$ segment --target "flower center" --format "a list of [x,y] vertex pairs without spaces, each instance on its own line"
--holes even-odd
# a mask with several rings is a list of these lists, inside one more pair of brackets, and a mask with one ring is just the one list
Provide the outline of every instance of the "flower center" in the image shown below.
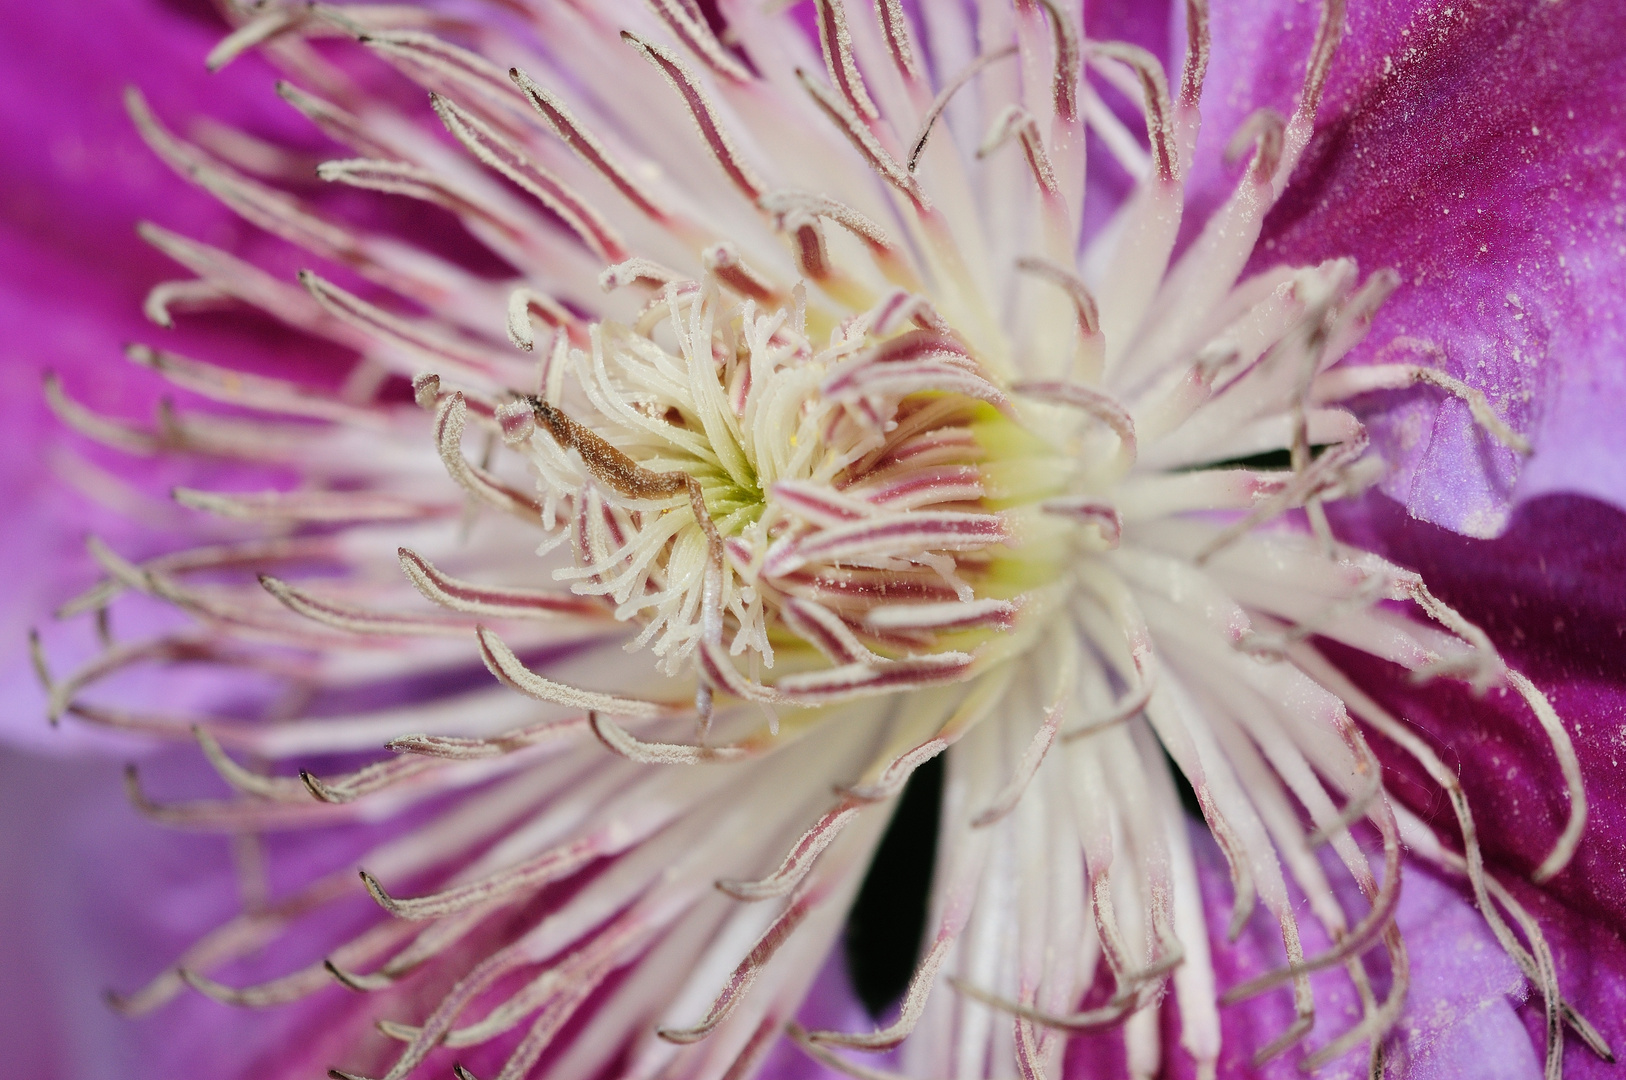
[[[1017,596],[1033,583],[1034,565],[1015,554],[1016,516],[1058,488],[1042,481],[1060,470],[1046,444],[1015,422],[1013,404],[960,337],[921,299],[896,291],[871,310],[829,327],[827,342],[816,344],[803,302],[772,306],[731,296],[719,274],[704,281],[668,282],[632,325],[596,322],[578,347],[560,335],[541,373],[541,393],[500,409],[506,441],[530,457],[558,543],[571,542],[576,564],[555,574],[580,594],[610,597],[620,618],[644,623],[635,645],[649,644],[665,672],[675,675],[707,634],[708,618],[721,621],[719,640],[733,657],[750,652],[768,667],[789,647],[798,667],[886,663],[927,654],[963,653],[1014,620]],[[557,509],[569,503],[576,511],[568,522]]]

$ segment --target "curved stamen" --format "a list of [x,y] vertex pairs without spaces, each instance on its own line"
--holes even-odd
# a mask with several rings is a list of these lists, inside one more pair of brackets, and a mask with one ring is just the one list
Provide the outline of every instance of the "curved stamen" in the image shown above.
[[1078,28],[1072,17],[1057,0],[1039,0],[1050,22],[1054,39],[1055,71],[1052,95],[1057,118],[1065,122],[1072,122],[1079,117],[1078,96],[1078,85],[1082,76],[1083,52]]
[[1036,119],[1024,108],[1018,105],[1010,105],[995,119],[977,152],[978,159],[985,157],[1013,138],[1020,142],[1031,173],[1042,194],[1050,198],[1059,197],[1060,193],[1055,174],[1042,140]]
[[1009,45],[993,51],[981,54],[963,69],[946,85],[937,94],[918,127],[907,159],[907,172],[914,173],[922,157],[935,124],[956,94],[991,63],[1017,54],[1017,46]]
[[739,762],[760,756],[772,745],[767,739],[757,738],[726,746],[697,746],[639,740],[607,718],[596,713],[589,713],[589,723],[594,733],[607,748],[622,757],[639,764],[652,765],[685,765]]
[[1018,270],[1047,280],[1063,289],[1072,301],[1076,311],[1081,334],[1087,338],[1094,338],[1100,331],[1099,311],[1095,300],[1081,278],[1071,270],[1045,258],[1034,256],[1024,256],[1017,259],[1015,266]]
[[1089,49],[1091,57],[1102,57],[1126,64],[1134,73],[1141,87],[1144,111],[1154,167],[1159,180],[1169,184],[1176,180],[1179,172],[1179,158],[1175,142],[1173,119],[1166,78],[1161,65],[1153,55],[1141,47],[1122,42],[1090,42]]

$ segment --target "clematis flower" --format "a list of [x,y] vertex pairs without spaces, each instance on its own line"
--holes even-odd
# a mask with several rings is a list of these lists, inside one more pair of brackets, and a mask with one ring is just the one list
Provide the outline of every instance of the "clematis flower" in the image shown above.
[[[1414,970],[1437,1002],[1530,989],[1548,1076],[1561,1070],[1566,1029],[1600,1059],[1610,1053],[1553,957],[1581,936],[1519,872],[1583,908],[1598,897],[1588,818],[1613,826],[1557,706],[1606,709],[1508,662],[1473,611],[1430,583],[1449,538],[1390,520],[1374,484],[1430,519],[1480,535],[1503,527],[1513,495],[1575,489],[1619,498],[1587,399],[1565,384],[1534,406],[1535,374],[1472,365],[1528,357],[1522,329],[1475,348],[1459,294],[1495,296],[1513,322],[1576,315],[1460,251],[1427,259],[1364,226],[1356,199],[1399,230],[1403,192],[1443,218],[1486,209],[1438,178],[1440,118],[1405,114],[1409,77],[1485,94],[1484,132],[1504,141],[1531,101],[1472,76],[1487,55],[1546,93],[1554,57],[1621,41],[1621,17],[1564,8],[1373,15],[1341,70],[1342,4],[1273,36],[1271,7],[1186,5],[1174,49],[1155,32],[1119,41],[1069,3],[813,5],[805,12],[663,0],[629,4],[233,6],[210,66],[271,61],[279,94],[329,142],[202,124],[189,139],[133,89],[126,109],[155,157],[287,249],[142,225],[141,237],[192,276],[154,286],[144,309],[161,326],[226,306],[275,322],[243,353],[216,339],[212,359],[139,343],[127,357],[206,406],[164,406],[152,425],[89,409],[56,377],[45,394],[63,422],[147,466],[64,466],[99,491],[175,480],[178,459],[215,461],[174,488],[191,536],[152,556],[94,537],[101,580],[61,609],[98,625],[99,651],[70,665],[34,649],[51,719],[195,744],[228,796],[191,777],[126,776],[133,804],[162,824],[231,838],[244,901],[115,1006],[137,1016],[198,996],[267,1013],[245,1041],[172,1063],[234,1076],[748,1076],[789,1040],[824,1068],[863,1077],[1247,1070],[1286,1060],[1371,1073],[1441,1065],[1428,1018],[1406,1011]],[[915,971],[885,1021],[797,1019],[902,799],[941,785],[925,935]],[[1530,818],[1486,832],[1478,783],[1408,720],[1516,732]],[[1606,184],[1612,128],[1584,172],[1563,158],[1564,185]],[[1610,343],[1565,320],[1561,331],[1607,376]],[[1453,977],[1441,955],[1474,935],[1494,944]],[[1328,92],[1341,112],[1313,141]]]

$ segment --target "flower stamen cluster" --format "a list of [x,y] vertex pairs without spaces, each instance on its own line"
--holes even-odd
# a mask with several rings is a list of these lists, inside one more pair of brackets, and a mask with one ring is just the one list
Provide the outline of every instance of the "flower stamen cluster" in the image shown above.
[[[386,1047],[340,1064],[401,1080],[462,1057],[499,1077],[743,1077],[785,1031],[819,1061],[859,1077],[882,1075],[850,1055],[898,1048],[909,1076],[1054,1073],[1069,1033],[1118,1029],[1136,1076],[1160,1071],[1159,1002],[1172,995],[1199,1076],[1218,1066],[1221,1004],[1286,986],[1296,1017],[1257,1057],[1285,1054],[1316,1028],[1312,973],[1343,969],[1361,1005],[1358,1019],[1302,1058],[1312,1069],[1364,1043],[1374,1070],[1404,1005],[1410,966],[1397,924],[1403,848],[1466,876],[1487,922],[1547,1002],[1549,1073],[1563,1023],[1608,1050],[1563,998],[1539,927],[1484,867],[1463,789],[1434,753],[1323,654],[1330,639],[1415,673],[1516,690],[1556,751],[1571,815],[1538,874],[1550,877],[1574,854],[1587,813],[1574,752],[1547,698],[1414,574],[1337,541],[1323,506],[1361,493],[1384,473],[1349,397],[1418,384],[1462,398],[1489,438],[1520,453],[1529,445],[1481,392],[1438,370],[1427,343],[1397,339],[1368,364],[1346,364],[1399,277],[1342,259],[1244,274],[1266,215],[1304,151],[1342,24],[1342,3],[1327,1],[1292,115],[1256,112],[1232,142],[1248,160],[1231,195],[1186,249],[1176,250],[1209,50],[1206,4],[1187,4],[1187,53],[1177,90],[1145,49],[1088,39],[1059,0],[986,5],[976,56],[920,32],[899,0],[852,19],[843,0],[816,0],[818,47],[786,17],[723,3],[724,35],[689,2],[510,5],[527,33],[407,5],[244,4],[211,65],[259,46],[290,75],[282,97],[355,155],[322,166],[322,180],[439,206],[515,271],[501,283],[339,217],[168,131],[134,92],[131,116],[159,156],[253,224],[329,265],[285,283],[229,253],[149,225],[142,234],[197,277],[155,288],[147,308],[161,326],[189,305],[242,302],[359,356],[335,393],[138,346],[130,357],[186,391],[265,419],[165,412],[155,430],[94,415],[49,382],[49,400],[78,431],[129,451],[243,458],[296,469],[294,490],[176,493],[215,519],[196,548],[138,563],[93,543],[106,579],[62,611],[102,613],[130,590],[165,599],[205,629],[119,644],[60,681],[35,649],[53,716],[196,742],[233,796],[160,804],[130,775],[131,798],[155,820],[256,843],[268,831],[416,819],[371,841],[359,864],[256,905],[211,933],[121,1007],[145,1013],[190,987],[232,1005],[275,1006],[342,985],[374,996]],[[792,1021],[911,774],[941,756],[948,774],[926,946],[894,1021],[875,1031],[806,1031]],[[140,712],[97,699],[97,686],[152,663],[221,666],[290,685],[296,707],[260,721]],[[1218,994],[1181,778],[1230,870],[1232,940],[1260,916],[1282,940],[1280,967]],[[303,921],[365,891],[384,917],[269,982],[230,986],[229,965],[271,940],[295,954]],[[1383,733],[1445,788],[1460,826],[1460,854],[1389,796],[1365,731]],[[313,37],[345,38],[425,90],[452,146],[312,47]],[[1086,238],[1082,203],[1090,132],[1137,183],[1107,228]],[[355,703],[426,675],[459,675],[401,706]],[[1135,103],[1144,141],[1104,102],[1107,89]],[[478,657],[501,686],[461,679]]]

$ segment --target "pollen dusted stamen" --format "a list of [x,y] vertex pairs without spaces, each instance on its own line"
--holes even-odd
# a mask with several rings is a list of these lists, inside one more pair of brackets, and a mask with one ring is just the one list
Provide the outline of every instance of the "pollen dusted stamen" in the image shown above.
[[919,125],[907,159],[907,171],[912,174],[916,171],[933,129],[954,96],[986,67],[996,61],[1017,55],[1017,46],[1009,45],[980,55],[963,69],[937,94]]
[[[1059,1074],[1069,1032],[1119,1030],[1135,1075],[1164,1072],[1156,1009],[1170,987],[1196,1075],[1213,1075],[1222,1054],[1219,1004],[1284,987],[1294,1019],[1254,1048],[1256,1062],[1294,1052],[1308,1070],[1363,1042],[1380,1076],[1411,978],[1397,924],[1402,847],[1465,879],[1492,933],[1545,1000],[1547,1077],[1557,1080],[1566,1025],[1605,1060],[1610,1048],[1566,1000],[1542,928],[1487,869],[1461,782],[1412,730],[1314,648],[1323,635],[1424,678],[1512,688],[1553,750],[1570,815],[1533,876],[1545,881],[1574,857],[1588,814],[1575,748],[1546,695],[1414,575],[1335,541],[1322,504],[1361,492],[1382,474],[1348,398],[1423,385],[1453,396],[1501,447],[1530,453],[1518,421],[1428,343],[1401,337],[1346,365],[1399,276],[1341,259],[1238,278],[1307,143],[1343,23],[1343,0],[1325,0],[1292,117],[1257,111],[1233,134],[1232,157],[1252,154],[1229,199],[1175,257],[1211,44],[1206,0],[1191,0],[1177,97],[1159,60],[1131,43],[1085,41],[1066,3],[1025,0],[961,26],[958,5],[921,7],[925,35],[899,0],[851,22],[843,0],[815,0],[825,80],[795,68],[812,44],[783,8],[650,0],[630,30],[596,5],[540,5],[498,25],[395,5],[241,11],[211,66],[256,47],[325,97],[279,82],[282,98],[357,157],[321,165],[322,178],[441,205],[517,272],[492,282],[233,169],[245,144],[219,132],[196,146],[174,137],[133,89],[127,111],[157,156],[242,217],[315,259],[294,285],[220,250],[148,224],[141,235],[196,277],[156,285],[145,309],[164,328],[189,311],[241,303],[361,357],[336,393],[133,345],[128,357],[181,389],[273,419],[219,418],[166,404],[151,425],[99,416],[47,376],[47,402],[78,433],[126,452],[264,461],[299,473],[294,489],[174,492],[176,502],[264,533],[135,562],[92,540],[104,578],[58,612],[95,618],[102,652],[59,677],[36,633],[29,647],[50,715],[194,744],[232,796],[155,802],[129,770],[129,799],[157,822],[239,838],[246,907],[115,1008],[141,1014],[189,988],[234,1006],[276,1006],[341,986],[390,996],[376,1027],[397,1046],[386,1080],[411,1080],[440,1049],[485,1048],[512,1031],[496,1080],[556,1075],[747,1079],[782,1031],[818,1062],[857,1078]],[[808,1032],[789,1021],[839,929],[900,792],[929,760],[946,770],[928,939],[893,1022],[876,1030]],[[1260,910],[1274,920],[1287,963],[1237,985],[1216,989],[1196,861],[1172,768],[1184,774],[1231,878],[1230,939]],[[97,700],[135,667],[187,664],[281,683],[269,721],[117,709]],[[266,899],[255,836],[334,824],[366,838],[349,868]],[[1446,792],[1461,834],[1461,854],[1389,798],[1365,730],[1381,732]],[[227,986],[217,975],[267,945],[297,954],[307,922],[367,895],[380,920],[255,986]],[[347,37],[416,84],[468,157],[320,53],[303,39]],[[1137,183],[1112,227],[1082,236],[1086,123]],[[129,592],[160,599],[205,622],[205,632],[115,642],[107,613]],[[1361,1007],[1351,1019],[1316,1017],[1309,974],[1344,969]],[[981,148],[943,113],[979,77]],[[1145,115],[1144,143],[1101,101],[1096,79],[1121,90]],[[334,774],[302,765],[372,748],[383,755]],[[904,1046],[899,1074],[843,1057]],[[1305,956],[1299,920],[1307,910],[1332,945]],[[386,392],[388,375],[411,379],[414,408]],[[1288,469],[1225,465],[1280,451]],[[1080,1008],[1099,975],[1113,980],[1110,999]],[[1026,167],[987,154],[1015,139]],[[260,145],[273,178],[293,159]],[[478,659],[496,684],[460,678]],[[1381,1001],[1367,963],[1390,972]]]

